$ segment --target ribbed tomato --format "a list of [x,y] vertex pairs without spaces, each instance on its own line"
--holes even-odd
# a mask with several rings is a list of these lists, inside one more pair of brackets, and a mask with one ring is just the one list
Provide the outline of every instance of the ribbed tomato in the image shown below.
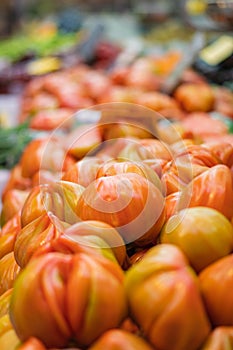
[[118,327],[127,314],[127,307],[123,284],[124,276],[122,271],[118,264],[100,256],[93,257],[83,253],[71,255],[59,253],[48,253],[30,261],[26,267],[18,277],[13,290],[10,308],[10,315],[12,323],[20,339],[24,341],[30,337],[36,337],[50,348],[56,347],[60,348],[69,346],[71,341],[75,340],[78,346],[85,347],[89,345],[108,329]]
[[164,220],[164,198],[157,187],[143,177],[135,173],[129,173],[99,178],[93,182],[85,189],[78,202],[76,209],[77,214],[81,220],[98,220],[106,222],[118,230],[126,243],[134,242],[139,245],[142,246],[155,241],[162,227]]

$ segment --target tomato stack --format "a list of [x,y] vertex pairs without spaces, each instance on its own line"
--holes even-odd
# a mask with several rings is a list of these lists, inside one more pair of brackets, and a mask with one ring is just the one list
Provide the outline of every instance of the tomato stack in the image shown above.
[[[130,67],[118,68],[109,74],[83,66],[41,77],[32,81],[25,90],[21,113],[21,121],[28,120],[31,128],[52,131],[32,141],[27,145],[18,163],[12,170],[2,196],[0,243],[0,350],[46,350],[65,349],[88,350],[233,350],[233,140],[229,131],[232,126],[232,95],[228,90],[211,86],[192,71],[186,71],[180,84],[171,97],[161,92],[162,84],[179,60],[180,55],[170,54],[165,59],[139,58]],[[86,107],[89,115],[101,116],[97,122],[80,126],[82,113]],[[72,119],[72,112],[82,110]]]
[[90,349],[190,350],[231,349],[233,342],[233,273],[233,220],[233,146],[221,140],[210,143],[200,142],[200,138],[187,131],[178,123],[173,124],[133,113],[132,119],[101,121],[97,124],[78,127],[69,135],[53,134],[32,141],[26,148],[18,164],[13,168],[3,194],[2,227],[0,234],[0,350]]

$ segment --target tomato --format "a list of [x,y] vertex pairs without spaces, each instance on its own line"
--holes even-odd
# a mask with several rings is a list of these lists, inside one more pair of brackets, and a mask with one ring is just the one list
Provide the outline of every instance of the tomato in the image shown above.
[[103,163],[103,162],[104,161],[97,157],[85,157],[74,164],[68,171],[63,174],[62,179],[62,180],[77,183],[84,187],[87,187],[91,182],[95,180],[97,172]]
[[160,349],[179,350],[196,349],[200,347],[210,331],[210,325],[201,299],[196,276],[188,265],[187,260],[182,251],[173,245],[165,244],[160,244],[150,249],[139,262],[133,265],[126,273],[126,277],[125,286],[128,299],[131,316],[143,331],[144,334],[154,347]]
[[14,248],[14,255],[17,262],[20,267],[24,268],[36,250],[47,242],[58,237],[62,234],[63,230],[62,224],[58,225],[58,219],[55,220],[52,216],[45,213],[34,220],[22,228],[16,238]]
[[19,211],[18,213],[3,226],[2,231],[0,231],[0,248],[1,246],[0,253],[0,259],[6,255],[14,250],[14,246],[16,238],[20,231],[21,227],[21,215]]
[[45,170],[41,169],[34,174],[32,178],[32,187],[34,187],[43,184],[47,184],[60,180],[61,176],[61,173],[57,173],[47,170]]
[[46,138],[36,139],[30,142],[25,148],[20,160],[20,164],[22,168],[22,176],[27,178],[31,178],[35,173],[42,169],[51,171],[56,172],[62,172],[63,170],[67,170],[67,168],[70,164],[70,158],[67,159],[65,149],[61,145],[61,141],[57,138],[51,136]]
[[140,175],[131,173],[98,178],[85,189],[78,202],[77,207],[77,214],[81,220],[98,220],[106,222],[117,229],[126,243],[134,242],[141,246],[155,241],[162,226],[164,221],[164,199],[157,187]]
[[200,350],[227,350],[227,348],[231,349],[233,346],[233,327],[227,327],[221,326],[223,327],[216,327],[210,334],[204,344],[201,348]]
[[233,315],[232,311],[233,305],[233,296],[231,292],[232,290],[233,278],[232,274],[233,254],[231,254],[220,259],[208,266],[200,273],[199,278],[200,282],[201,290],[205,304],[207,310],[211,321],[214,326],[233,326]]
[[31,188],[32,184],[31,183],[31,179],[23,177],[22,172],[22,166],[19,164],[18,164],[11,170],[9,178],[7,182],[3,191],[2,198],[3,201],[5,197],[7,193],[7,192],[13,189],[23,190],[27,190]]
[[148,159],[160,159],[168,161],[172,159],[172,157],[171,153],[169,149],[165,144],[158,140],[152,139],[141,139],[143,140],[133,141],[129,142],[120,152],[117,157],[124,159],[122,160],[136,161],[140,161]]
[[233,249],[233,227],[227,218],[219,212],[213,209],[205,207],[195,207],[182,210],[176,215],[170,218],[163,227],[160,237],[160,241],[163,243],[169,243],[174,244],[182,250],[188,258],[193,268],[198,272],[200,271],[213,262],[231,253]]
[[71,224],[77,222],[78,218],[74,210],[75,210],[78,200],[80,196],[84,189],[81,185],[65,181],[58,181],[53,183],[41,185],[33,188],[28,197],[22,209],[21,220],[23,227],[40,216],[46,213],[51,212],[61,220]]
[[175,91],[174,96],[175,98],[185,110],[189,112],[196,111],[200,111],[207,112],[213,109],[214,105],[215,98],[213,90],[208,84],[204,84],[186,83],[185,84],[181,84]]
[[119,325],[125,317],[127,312],[127,307],[123,284],[124,275],[118,264],[112,262],[100,256],[89,256],[83,253],[71,255],[59,253],[49,253],[31,260],[18,277],[14,286],[10,308],[10,315],[12,323],[20,339],[24,341],[30,337],[36,337],[48,347],[56,347],[61,348],[69,345],[71,339],[76,341],[79,346],[88,346],[104,332]]
[[46,348],[45,347],[41,341],[34,337],[30,337],[30,338],[23,343],[23,344],[18,347],[18,350],[46,350]]
[[75,129],[64,138],[64,148],[68,153],[69,154],[73,156],[77,159],[81,159],[85,156],[91,155],[91,152],[95,151],[96,149],[100,144],[102,140],[102,139],[99,128],[95,125],[81,125]]
[[212,152],[216,157],[220,159],[223,164],[229,166],[227,167],[232,167],[233,165],[233,145],[229,143],[225,142],[220,142],[214,141],[216,142],[212,142],[204,144],[203,143],[203,147],[207,148],[207,149],[212,151]]
[[1,221],[4,225],[9,220],[15,216],[22,208],[27,197],[29,193],[30,192],[25,190],[11,189],[13,190],[8,190],[4,197],[2,204]]
[[31,129],[42,130],[48,131],[49,130],[53,130],[57,128],[62,129],[68,129],[71,125],[72,117],[74,113],[75,112],[71,109],[67,108],[61,108],[57,109],[46,109],[40,110],[35,114],[33,116],[30,121],[30,125],[29,123]]
[[115,139],[123,137],[133,137],[141,139],[148,138],[152,137],[152,134],[148,131],[136,125],[131,124],[127,124],[123,121],[119,121],[114,125],[112,122],[111,127],[109,124],[107,128],[103,128],[103,139],[106,140]]
[[107,223],[95,220],[86,220],[88,221],[83,221],[69,227],[64,231],[64,235],[70,239],[79,242],[88,246],[89,247],[98,248],[98,247],[103,249],[103,251],[109,248],[111,248],[117,260],[121,266],[126,263],[127,257],[125,245],[123,240],[116,229],[107,224]]
[[13,251],[3,256],[0,260],[0,295],[1,295],[9,289],[13,287],[14,282],[20,271],[20,268],[16,262]]
[[232,175],[230,169],[225,165],[220,164],[212,167],[198,176],[193,179],[187,186],[183,191],[183,195],[189,197],[189,207],[204,206],[212,208],[218,210],[228,218],[231,219],[233,215],[233,190]]
[[135,173],[142,176],[153,183],[161,192],[162,188],[162,185],[160,180],[155,171],[149,166],[146,163],[129,161],[123,161],[111,160],[113,161],[106,162],[101,166],[100,167],[97,172],[96,177],[97,178],[105,176],[111,176],[119,174],[130,173]]
[[[198,137],[202,139],[208,137],[217,137],[222,136],[227,134],[228,130],[226,125],[220,120],[215,119],[211,119],[209,115],[207,113],[199,112],[194,112],[196,113],[191,113],[185,118],[181,121],[181,123],[184,129],[188,132],[192,132],[195,137]],[[211,122],[211,126],[210,128],[210,124]]]
[[8,289],[7,291],[0,296],[0,319],[3,316],[8,314],[10,301],[12,293],[12,290],[14,289]]
[[101,350],[105,349],[112,350],[118,349],[119,350],[152,350],[153,348],[143,339],[138,336],[122,330],[116,329],[112,329],[114,330],[110,330],[102,335],[89,349],[90,350]]

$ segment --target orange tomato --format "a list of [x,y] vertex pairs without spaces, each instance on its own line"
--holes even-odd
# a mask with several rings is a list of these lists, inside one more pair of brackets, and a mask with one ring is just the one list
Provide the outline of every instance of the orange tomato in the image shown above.
[[85,157],[77,162],[62,176],[62,180],[77,183],[83,186],[83,187],[87,187],[91,182],[95,180],[97,172],[103,163],[103,162],[104,161],[97,157]]
[[155,349],[152,346],[143,339],[138,336],[120,329],[112,329],[114,330],[110,330],[102,335],[89,349],[90,350],[101,350],[105,349],[112,350],[118,349],[119,350],[150,350]]
[[22,172],[22,166],[19,164],[18,164],[11,170],[9,178],[4,188],[2,196],[2,199],[3,201],[8,191],[15,189],[22,190],[27,190],[31,188],[31,179],[23,177]]
[[200,350],[227,350],[228,347],[229,349],[233,347],[233,327],[227,327],[221,326],[223,327],[216,327],[210,334],[204,344],[201,348]]
[[196,111],[200,111],[207,112],[214,108],[214,104],[215,98],[213,90],[209,85],[205,84],[185,83],[186,84],[181,84],[175,91],[174,96],[175,98],[186,111],[191,112]]
[[155,242],[164,221],[164,199],[157,187],[140,175],[131,173],[98,178],[86,188],[81,196],[76,208],[77,214],[82,220],[98,220],[106,222],[117,229],[126,243],[134,242],[138,245],[143,246],[152,242]]
[[1,246],[0,253],[0,259],[7,254],[13,251],[16,238],[20,231],[21,227],[21,216],[20,212],[19,212],[3,226],[2,231],[0,231],[0,248]]
[[14,257],[14,253],[10,252],[4,256],[0,259],[0,295],[1,295],[9,289],[13,287],[14,282],[20,271],[20,268],[16,261]]
[[233,326],[233,316],[232,312],[233,304],[233,296],[231,292],[232,288],[233,279],[232,275],[233,253],[220,259],[208,266],[200,273],[199,278],[202,296],[211,321],[214,326]]
[[77,159],[81,159],[85,156],[91,155],[91,152],[95,151],[100,144],[102,140],[102,138],[99,129],[96,125],[83,125],[78,127],[68,134],[68,136],[65,136],[64,141],[64,148],[68,153],[69,154],[73,156]]
[[204,144],[203,143],[203,147],[204,147],[212,152],[217,158],[221,160],[222,164],[226,165],[231,168],[233,165],[233,145],[229,144],[231,143],[224,142],[220,142],[214,141],[216,142],[212,142]]
[[184,196],[189,197],[189,202],[188,207],[204,206],[209,207],[215,209],[219,211],[223,214],[229,219],[231,219],[233,215],[233,190],[232,175],[230,169],[225,165],[220,164],[212,167],[198,176],[193,179],[186,187],[183,192]]
[[23,343],[23,344],[18,347],[18,350],[46,350],[46,348],[40,340],[34,337],[30,337],[30,338]]
[[37,249],[43,245],[47,242],[58,237],[62,234],[63,230],[62,225],[56,217],[56,221],[52,216],[45,213],[29,223],[21,229],[17,236],[15,240],[14,251],[14,255],[16,260],[18,264],[21,268],[25,267]]
[[36,139],[30,142],[25,148],[20,160],[20,164],[22,168],[22,176],[28,178],[32,178],[35,173],[42,169],[51,171],[57,173],[67,169],[74,161],[70,162],[72,160],[66,156],[66,151],[61,145],[61,141],[57,138],[51,136],[46,138]]
[[233,228],[230,222],[223,214],[211,208],[203,207],[195,207],[182,210],[176,215],[168,219],[162,230],[160,237],[160,242],[174,244],[180,248],[184,252],[193,268],[198,272],[200,271],[213,262],[231,253],[233,249]]
[[30,192],[25,190],[11,189],[5,194],[2,204],[1,221],[4,225],[9,220],[15,216],[22,208],[24,204],[29,193]]
[[113,252],[118,262],[122,266],[126,263],[127,257],[125,245],[123,240],[118,231],[107,223],[95,220],[86,220],[88,221],[83,221],[69,227],[64,231],[64,235],[68,238],[76,242],[76,241],[87,246],[87,247],[98,248],[98,247],[103,249],[103,255],[104,251],[110,248]]
[[125,285],[131,316],[141,329],[146,337],[154,347],[159,349],[180,350],[194,350],[198,349],[206,338],[210,330],[210,325],[200,295],[197,279],[193,271],[188,265],[187,259],[180,249],[172,245],[166,244],[159,244],[148,251],[140,261],[132,266],[126,273],[126,278]]
[[24,341],[30,337],[36,337],[48,347],[67,347],[71,339],[75,340],[78,346],[85,347],[89,345],[108,329],[118,327],[127,314],[127,307],[123,284],[124,276],[122,271],[118,264],[112,262],[100,256],[93,257],[83,253],[71,255],[59,253],[49,253],[31,260],[15,281],[10,308],[10,315],[13,326],[20,339]]
[[153,183],[156,187],[162,190],[162,185],[160,180],[155,171],[149,166],[146,163],[129,161],[123,161],[111,160],[113,161],[106,162],[99,168],[96,174],[96,178],[99,178],[105,176],[111,176],[119,174],[130,173],[135,173],[142,176]]
[[32,221],[36,219],[40,216],[46,213],[51,212],[61,220],[71,224],[78,222],[78,218],[74,211],[76,207],[79,198],[84,189],[81,185],[66,181],[59,181],[48,184],[41,185],[33,188],[30,193],[22,209],[21,218],[22,228],[28,224]]

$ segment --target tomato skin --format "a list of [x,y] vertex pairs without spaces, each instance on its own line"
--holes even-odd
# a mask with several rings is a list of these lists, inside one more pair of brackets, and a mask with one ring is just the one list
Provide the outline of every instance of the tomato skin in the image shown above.
[[160,242],[174,244],[180,248],[185,253],[196,272],[200,271],[213,262],[231,253],[233,249],[233,227],[227,218],[219,212],[213,209],[205,207],[195,207],[182,210],[175,216],[174,216],[167,221],[162,230],[160,237]]
[[75,161],[70,158],[67,158],[66,151],[62,145],[61,147],[61,142],[58,138],[54,137],[46,137],[44,138],[36,139],[30,142],[25,148],[20,160],[20,164],[22,168],[22,176],[26,178],[32,178],[35,173],[42,169],[51,171],[56,173],[64,171],[68,168],[72,162],[72,165]]
[[210,325],[200,295],[197,278],[188,265],[188,261],[180,249],[172,245],[166,244],[159,244],[149,250],[139,262],[135,264],[127,271],[126,276],[125,286],[129,304],[131,316],[140,327],[147,338],[155,348],[175,350],[197,349],[203,342],[210,331]]
[[79,198],[84,189],[81,185],[61,180],[48,184],[44,184],[33,188],[30,193],[22,209],[21,219],[22,227],[26,226],[28,224],[33,221],[40,216],[49,212],[53,213],[56,216],[62,221],[72,224],[77,222],[78,218],[74,211],[76,207]]
[[28,195],[29,191],[23,190],[13,189],[8,191],[4,197],[4,199],[2,205],[1,220],[4,225],[8,220],[12,218],[21,210]]
[[18,264],[21,268],[25,267],[29,261],[36,250],[47,242],[58,237],[62,234],[61,228],[56,223],[52,216],[45,213],[32,221],[27,225],[22,228],[16,238],[14,248],[14,255],[16,260]]
[[13,287],[14,282],[20,271],[20,268],[16,261],[14,257],[14,253],[10,252],[2,257],[0,260],[0,295],[1,295],[9,289]]
[[[12,323],[19,337],[23,341],[32,336],[36,336],[48,347],[56,347],[60,348],[68,346],[71,339],[75,339],[79,346],[88,346],[105,331],[118,326],[125,317],[127,312],[127,308],[123,285],[123,273],[118,265],[100,256],[89,256],[83,253],[71,255],[56,253],[48,253],[32,260],[21,273],[15,283],[10,306],[10,315]],[[96,321],[101,319],[101,323]]]
[[162,226],[164,221],[164,199],[160,191],[149,181],[137,174],[129,173],[99,178],[87,187],[81,196],[77,206],[77,214],[81,220],[99,220],[107,223],[116,228],[120,233],[125,242],[134,242],[138,245],[142,246],[155,241]]
[[229,219],[231,219],[233,215],[233,188],[232,175],[230,169],[225,165],[219,164],[211,168],[198,176],[191,181],[183,191],[184,196],[189,197],[189,202],[188,207],[204,206],[209,207],[215,209],[219,211]]
[[89,349],[90,350],[102,350],[104,349],[113,350],[117,348],[119,350],[152,350],[153,348],[143,339],[138,336],[122,330],[116,329],[112,329],[114,330],[110,330],[102,335]]
[[205,304],[207,310],[211,321],[214,326],[233,326],[233,316],[232,312],[233,304],[232,287],[233,279],[232,275],[233,253],[220,259],[208,266],[200,273],[199,278],[200,283],[201,291]]
[[7,182],[3,191],[2,198],[3,201],[8,191],[15,189],[22,190],[28,190],[30,189],[32,185],[31,183],[31,179],[23,177],[22,172],[22,166],[19,164],[18,164],[11,170],[9,178]]
[[110,248],[113,252],[117,260],[121,266],[127,264],[127,257],[126,250],[124,242],[122,238],[116,229],[104,222],[99,221],[95,220],[89,220],[83,221],[69,227],[64,231],[64,235],[68,238],[76,242],[76,241],[82,243],[86,246],[94,249],[98,247],[103,249],[103,251]]
[[148,138],[150,139],[143,139],[129,142],[121,151],[118,155],[118,157],[123,159],[126,160],[136,161],[140,161],[148,159],[160,159],[164,160],[169,161],[172,159],[172,155],[168,145],[158,140]]
[[204,344],[201,348],[200,350],[224,350],[231,349],[233,346],[233,327],[227,327],[222,326],[220,327],[216,327],[210,334]]
[[20,231],[21,227],[21,215],[19,211],[16,215],[5,224],[0,232],[0,248],[1,246],[0,253],[0,259],[6,255],[14,250],[14,247],[16,238]]
[[233,145],[232,145],[229,143],[225,142],[221,142],[215,141],[216,142],[212,142],[204,144],[203,145],[206,149],[211,150],[211,151],[215,156],[221,160],[222,164],[227,165],[230,169],[233,165]]
[[0,296],[0,317],[1,317],[8,314],[9,310],[9,306],[13,289],[11,288],[9,289]]
[[83,125],[78,127],[75,129],[64,138],[64,148],[70,156],[71,155],[75,157],[75,159],[80,159],[89,154],[90,154],[91,151],[95,151],[96,149],[100,144],[102,140],[102,138],[98,126],[94,125],[91,126],[87,124],[88,125]]
[[119,174],[130,173],[135,173],[146,178],[146,179],[150,181],[161,191],[162,189],[162,185],[160,180],[155,171],[149,166],[146,163],[129,161],[120,161],[114,160],[105,163],[99,168],[97,173],[96,174],[96,178],[99,178],[105,176],[111,176]]
[[30,337],[30,338],[23,343],[23,344],[18,347],[18,350],[46,350],[46,348],[41,341],[34,337]]
[[180,85],[176,90],[174,94],[175,99],[178,101],[185,110],[190,112],[195,111],[200,111],[207,112],[213,108],[215,98],[214,93],[212,89],[209,85],[205,84],[186,83],[181,85]]
[[103,163],[103,160],[102,160],[97,157],[85,157],[74,164],[68,171],[63,174],[62,179],[62,180],[77,183],[84,187],[87,187],[91,182],[95,180],[97,172]]

